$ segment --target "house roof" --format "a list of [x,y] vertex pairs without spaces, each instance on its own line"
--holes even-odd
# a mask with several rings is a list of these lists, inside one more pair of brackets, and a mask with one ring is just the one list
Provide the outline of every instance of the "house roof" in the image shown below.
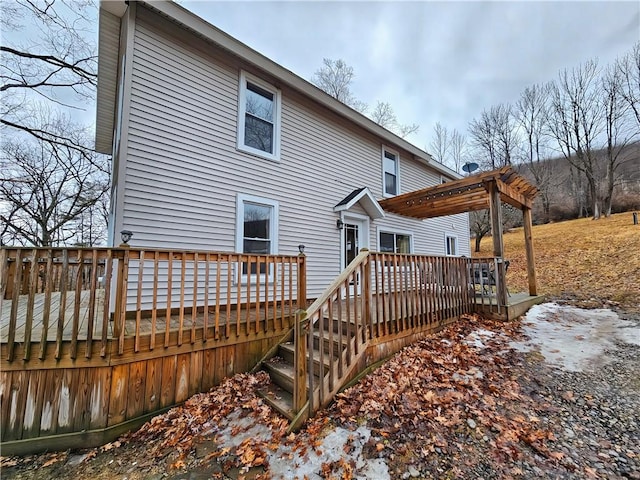
[[[165,0],[152,2],[139,0],[138,3],[168,19],[252,66],[267,73],[307,97],[377,136],[384,142],[402,149],[412,155],[414,159],[427,164],[440,173],[452,178],[460,178],[459,174],[431,158],[429,154],[384,128],[363,115],[335,99],[307,81],[261,54],[174,2]],[[117,67],[117,57],[119,34],[110,23],[101,21],[99,36],[98,82],[96,130],[96,150],[102,153],[111,153],[113,134],[113,121],[115,109],[115,76],[111,70]],[[105,11],[107,16],[122,17],[126,10],[126,0],[100,0],[100,17]]]
[[491,183],[495,184],[502,201],[510,204],[520,209],[525,208],[531,208],[533,200],[539,191],[512,168],[508,166],[500,169],[482,173],[468,177],[400,195],[379,201],[380,205],[385,211],[421,219],[456,214],[489,208],[489,190]]
[[352,208],[355,204],[359,202],[369,216],[373,219],[383,218],[385,216],[384,211],[377,200],[376,200],[367,187],[363,187],[353,191],[338,203],[334,208],[334,212],[346,211]]

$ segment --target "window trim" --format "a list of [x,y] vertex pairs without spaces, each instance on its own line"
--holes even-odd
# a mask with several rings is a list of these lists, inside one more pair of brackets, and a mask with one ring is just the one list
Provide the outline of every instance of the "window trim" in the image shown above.
[[[453,233],[448,232],[444,232],[444,239],[445,243],[444,250],[445,256],[452,257],[456,257],[460,256],[459,253],[460,248],[459,247],[459,240],[458,235]],[[449,243],[448,241],[450,238],[454,239],[455,245],[455,250],[456,250],[454,254],[450,254],[448,251]]]
[[[235,249],[238,254],[244,254],[243,250],[244,238],[244,207],[245,203],[252,203],[267,206],[272,208],[273,218],[269,225],[270,243],[270,251],[267,255],[273,255],[278,253],[278,236],[279,230],[278,226],[279,220],[279,201],[247,194],[239,193],[236,196],[236,230]],[[248,274],[241,274],[241,283],[247,282]],[[251,274],[251,280],[255,279],[257,274]],[[269,272],[269,281],[272,276],[272,272]],[[237,279],[237,271],[234,275],[234,279]],[[264,280],[264,274],[260,274]],[[239,264],[236,268],[240,268]]]
[[[381,157],[382,181],[382,189],[383,197],[388,198],[396,196],[401,193],[400,182],[400,155],[397,151],[386,146],[382,145],[381,153]],[[386,183],[385,156],[385,152],[395,155],[396,159],[395,164],[396,190],[396,193],[394,194],[387,193],[386,188]]]
[[[281,107],[281,91],[277,88],[261,79],[241,70],[239,77],[238,102],[237,137],[237,149],[241,151],[273,161],[279,162],[280,158]],[[274,95],[274,119],[273,123],[274,127],[273,136],[273,153],[263,151],[244,144],[244,139],[246,115],[246,100],[247,82],[254,84],[258,87]]]
[[[403,235],[409,237],[409,244],[410,252],[404,255],[410,255],[414,254],[414,235],[412,231],[399,230],[387,227],[377,227],[377,250],[382,253],[381,248],[381,244],[380,237],[382,233],[397,235]],[[394,250],[396,245],[394,239]],[[392,253],[390,252],[383,252],[386,253]]]

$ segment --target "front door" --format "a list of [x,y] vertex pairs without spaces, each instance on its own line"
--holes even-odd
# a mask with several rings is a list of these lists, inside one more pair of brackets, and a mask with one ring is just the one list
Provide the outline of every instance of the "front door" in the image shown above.
[[360,227],[359,223],[344,223],[343,256],[344,261],[343,268],[344,268],[350,264],[358,254],[360,247]]

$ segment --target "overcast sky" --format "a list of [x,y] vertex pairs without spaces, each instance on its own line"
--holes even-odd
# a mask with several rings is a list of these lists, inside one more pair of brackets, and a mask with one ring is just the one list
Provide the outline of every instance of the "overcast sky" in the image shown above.
[[391,102],[400,123],[419,123],[420,131],[407,139],[419,147],[427,148],[436,122],[465,132],[469,122],[485,109],[502,102],[515,102],[525,86],[554,79],[559,70],[597,57],[602,66],[630,50],[640,38],[640,2],[425,2],[336,2],[287,1],[241,2],[182,1],[182,5],[259,52],[308,80],[321,65],[323,57],[344,60],[353,67],[356,75],[352,91],[358,99],[373,105],[379,100]]

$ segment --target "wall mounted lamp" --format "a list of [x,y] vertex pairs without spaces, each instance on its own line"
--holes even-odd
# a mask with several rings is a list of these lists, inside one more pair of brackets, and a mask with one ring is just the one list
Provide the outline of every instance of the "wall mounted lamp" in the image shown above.
[[133,235],[133,232],[129,230],[123,230],[119,233],[121,233],[121,238],[122,242],[126,245],[129,242]]
[[305,245],[303,244],[299,244],[298,246],[299,252],[300,254],[304,254],[305,249]]
[[342,219],[337,219],[336,225],[337,229],[342,230],[344,227],[344,221],[343,223]]

